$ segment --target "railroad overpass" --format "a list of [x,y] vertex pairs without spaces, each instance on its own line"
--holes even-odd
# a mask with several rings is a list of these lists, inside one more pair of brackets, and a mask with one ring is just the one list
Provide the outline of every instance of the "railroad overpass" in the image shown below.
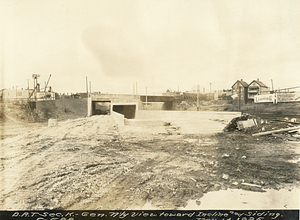
[[140,100],[143,102],[173,102],[175,100],[174,97],[175,96],[156,96],[152,95],[150,96],[146,95],[148,96],[144,95],[140,95]]
[[101,94],[91,94],[90,105],[89,103],[90,109],[88,110],[89,114],[88,115],[102,114],[106,114],[106,112],[113,111],[123,114],[127,118],[135,118],[137,110],[146,110],[144,109],[153,110],[174,110],[174,100],[175,100],[173,96],[157,96],[153,95],[149,96],[143,95],[138,95],[116,94]]

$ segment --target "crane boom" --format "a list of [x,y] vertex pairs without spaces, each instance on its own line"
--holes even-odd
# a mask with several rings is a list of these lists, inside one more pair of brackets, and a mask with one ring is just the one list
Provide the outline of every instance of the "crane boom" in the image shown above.
[[51,73],[50,75],[47,82],[45,86],[44,92],[46,92],[46,89],[50,80],[51,76]]

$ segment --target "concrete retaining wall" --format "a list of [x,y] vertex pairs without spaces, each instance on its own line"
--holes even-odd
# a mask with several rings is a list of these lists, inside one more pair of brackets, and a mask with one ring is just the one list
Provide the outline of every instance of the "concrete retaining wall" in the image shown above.
[[206,111],[164,111],[138,110],[136,113],[136,119],[158,119],[179,118],[193,118],[202,119],[200,118],[207,119],[213,119],[230,120],[235,117],[237,117],[241,116],[241,112],[226,112]]
[[125,125],[124,124],[124,115],[118,113],[113,111],[111,111],[111,115],[118,125],[119,130],[120,129],[123,129]]

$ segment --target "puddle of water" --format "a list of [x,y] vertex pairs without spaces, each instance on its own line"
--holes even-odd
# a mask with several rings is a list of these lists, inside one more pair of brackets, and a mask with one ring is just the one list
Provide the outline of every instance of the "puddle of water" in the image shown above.
[[[232,209],[239,210],[249,210],[253,209],[257,210],[266,209],[299,209],[300,205],[299,199],[300,197],[300,189],[294,189],[290,191],[286,189],[277,190],[271,189],[266,190],[266,192],[257,192],[247,191],[239,189],[231,189],[227,190],[222,190],[214,192],[209,192],[202,197],[198,200],[190,200],[186,206],[178,209],[181,210],[211,210],[215,209],[219,210],[221,209],[228,210]],[[140,210],[154,210],[159,209],[150,203],[146,203]]]
[[232,209],[232,208],[240,210],[255,209],[299,209],[300,189],[294,189],[290,191],[286,189],[277,190],[269,189],[262,193],[260,192],[247,191],[239,189],[231,189],[227,190],[223,190],[215,192],[209,192],[203,196],[200,200],[192,200],[188,202],[187,206],[182,209],[188,210],[192,210],[199,209],[203,210],[210,209]]

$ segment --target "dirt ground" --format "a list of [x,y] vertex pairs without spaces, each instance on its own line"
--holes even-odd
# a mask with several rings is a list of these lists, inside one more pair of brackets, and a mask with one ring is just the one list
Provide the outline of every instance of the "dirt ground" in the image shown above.
[[185,206],[192,199],[200,199],[205,193],[225,189],[242,189],[259,192],[263,192],[268,189],[284,189],[291,190],[299,187],[300,179],[299,175],[300,167],[300,143],[298,138],[288,139],[271,136],[254,137],[249,134],[241,132],[230,132],[211,135],[154,133],[145,131],[136,132],[132,131],[120,132],[110,116],[94,116],[90,118],[83,118],[64,121],[53,127],[48,127],[44,124],[36,124],[36,128],[23,126],[23,131],[20,135],[13,137],[9,133],[15,131],[13,126],[7,131],[7,138],[1,140],[0,161],[0,210],[34,210],[57,209],[79,210],[92,209],[138,209],[149,203],[157,209],[178,209]]

